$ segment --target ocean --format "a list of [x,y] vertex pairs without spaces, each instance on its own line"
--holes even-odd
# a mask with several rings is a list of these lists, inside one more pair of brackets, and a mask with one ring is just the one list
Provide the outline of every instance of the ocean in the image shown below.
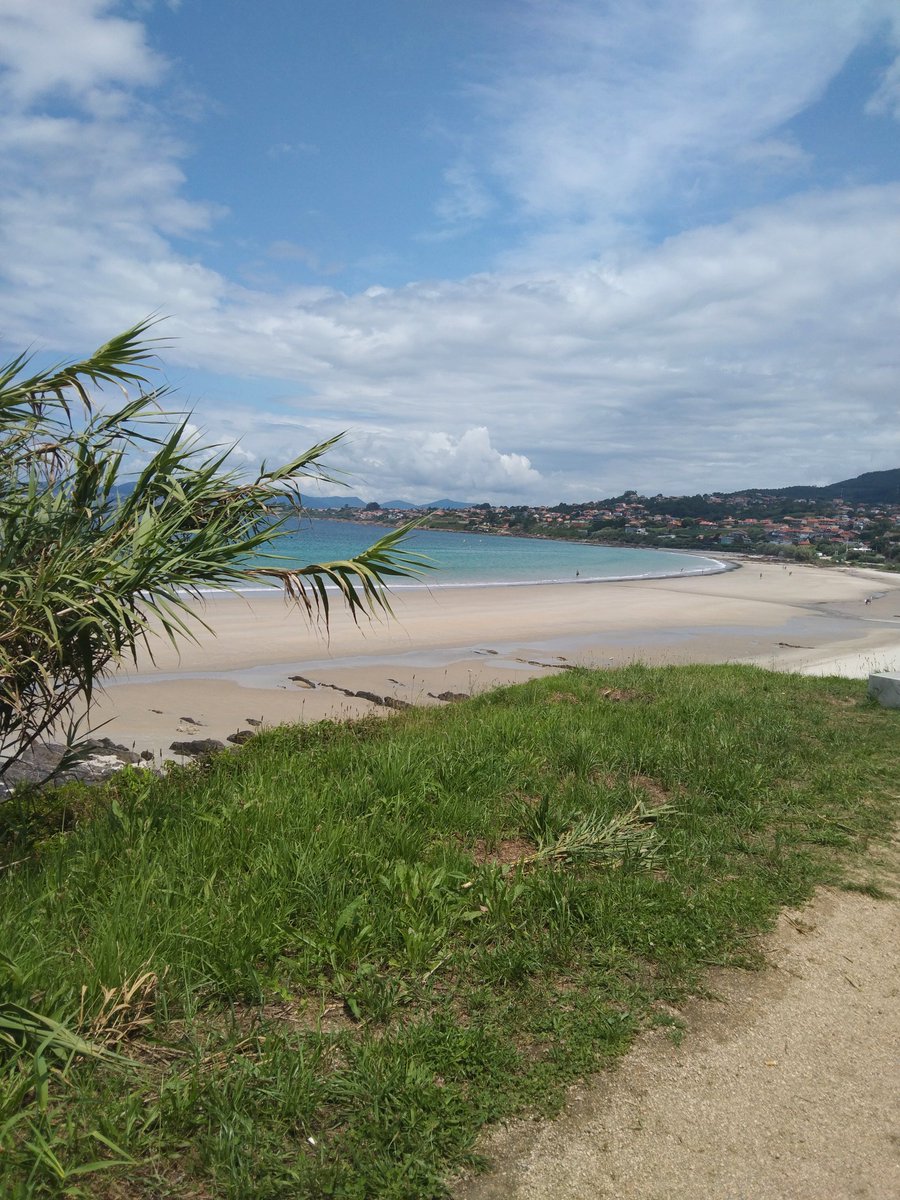
[[[393,591],[414,587],[439,588],[565,582],[592,582],[707,574],[727,569],[722,561],[698,554],[662,550],[607,547],[537,538],[510,537],[420,529],[409,535],[408,548],[427,557],[434,567],[419,580],[405,580],[392,585]],[[292,566],[351,558],[390,530],[389,526],[301,517],[296,528],[278,540],[273,548],[277,561],[254,559],[257,565]]]

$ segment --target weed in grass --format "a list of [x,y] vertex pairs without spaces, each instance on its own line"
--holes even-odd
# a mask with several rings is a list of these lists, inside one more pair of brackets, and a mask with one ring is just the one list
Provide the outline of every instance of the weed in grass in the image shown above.
[[671,1043],[677,1047],[682,1044],[687,1027],[683,1019],[676,1015],[664,1010],[656,1010],[651,1014],[649,1023],[651,1028],[661,1027],[665,1029]]

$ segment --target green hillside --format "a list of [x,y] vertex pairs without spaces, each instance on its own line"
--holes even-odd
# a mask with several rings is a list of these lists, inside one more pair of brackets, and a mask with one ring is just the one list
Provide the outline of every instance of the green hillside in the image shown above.
[[820,487],[796,486],[770,490],[776,494],[794,497],[807,497],[819,499],[833,499],[842,498],[847,501],[872,505],[889,504],[900,504],[900,468],[865,473],[856,477]]

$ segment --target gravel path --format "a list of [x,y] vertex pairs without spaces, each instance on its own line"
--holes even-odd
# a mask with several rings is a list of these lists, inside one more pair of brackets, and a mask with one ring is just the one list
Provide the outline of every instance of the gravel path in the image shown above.
[[[618,1069],[574,1090],[564,1113],[551,1123],[520,1122],[492,1134],[480,1148],[496,1164],[492,1173],[457,1186],[456,1200],[863,1200],[894,1200],[900,1190],[900,903],[851,892],[824,890],[800,912],[785,913],[764,947],[773,967],[759,972],[717,971],[708,984],[716,999],[692,1002],[680,1014],[688,1029],[677,1048],[661,1029],[643,1036]],[[896,843],[889,854],[890,888],[896,894],[900,856]]]

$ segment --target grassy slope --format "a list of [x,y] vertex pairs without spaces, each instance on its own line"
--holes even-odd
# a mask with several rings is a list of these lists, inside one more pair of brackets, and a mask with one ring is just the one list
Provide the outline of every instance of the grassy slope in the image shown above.
[[[0,1048],[0,1194],[157,1197],[441,1196],[448,1171],[466,1161],[480,1125],[521,1108],[552,1112],[569,1082],[623,1051],[642,1022],[668,1020],[660,1006],[696,987],[706,964],[752,963],[752,933],[770,924],[778,906],[803,900],[818,882],[838,879],[846,852],[886,829],[896,812],[894,751],[900,715],[866,703],[863,685],[725,667],[633,668],[613,673],[575,672],[500,691],[449,709],[410,711],[388,721],[275,730],[200,769],[176,771],[167,779],[123,778],[76,831],[34,840],[7,812],[6,858],[27,860],[0,873],[0,974],[5,996],[118,1048],[139,1066],[56,1059],[33,1038],[15,1054]],[[586,818],[602,823],[637,802],[671,804],[639,829],[662,842],[655,864],[629,853],[610,864],[585,853],[517,868],[490,860],[519,844],[551,846]]]

